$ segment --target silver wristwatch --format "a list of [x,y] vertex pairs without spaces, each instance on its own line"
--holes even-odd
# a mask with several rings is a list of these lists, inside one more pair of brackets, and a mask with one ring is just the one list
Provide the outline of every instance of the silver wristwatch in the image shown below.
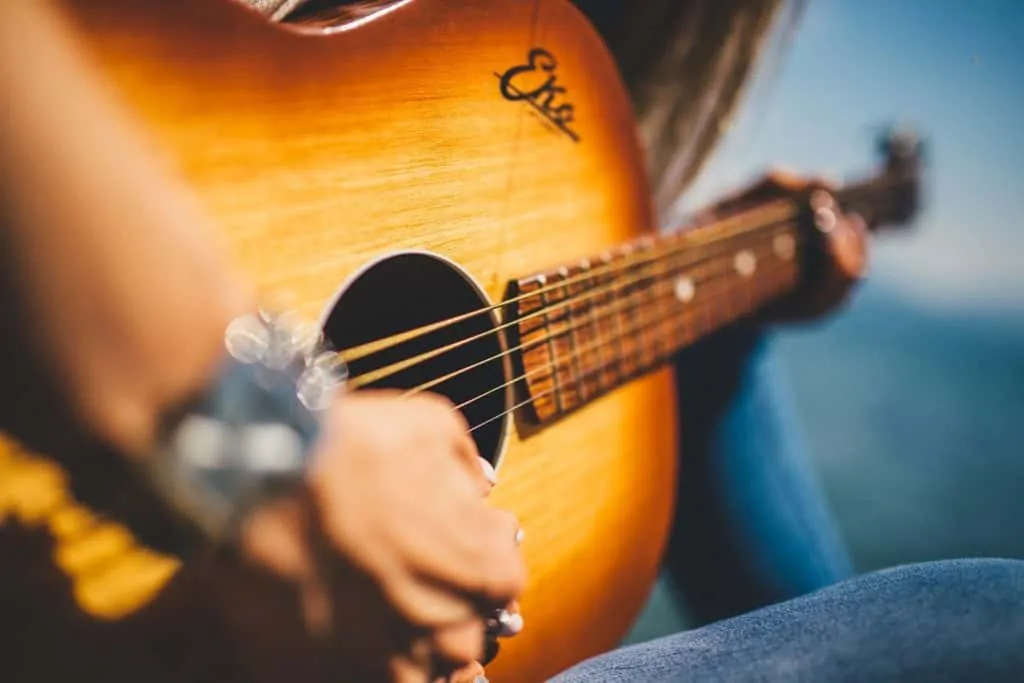
[[226,358],[216,380],[198,399],[191,401],[168,420],[157,450],[147,468],[152,485],[181,518],[210,540],[229,540],[247,511],[271,498],[294,490],[301,484],[320,431],[320,416],[327,410],[347,379],[347,369],[339,355],[325,348],[318,329],[296,323],[291,316],[260,313],[235,319],[225,332]]

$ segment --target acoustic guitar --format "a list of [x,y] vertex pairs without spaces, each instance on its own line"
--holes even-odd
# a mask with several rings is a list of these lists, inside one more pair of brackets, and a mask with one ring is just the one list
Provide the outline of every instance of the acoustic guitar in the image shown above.
[[[127,104],[223,227],[238,261],[262,289],[291,291],[300,314],[322,321],[327,337],[348,365],[350,388],[387,387],[443,393],[464,413],[480,451],[501,472],[493,503],[516,513],[528,535],[523,549],[531,575],[521,605],[527,628],[507,643],[487,672],[492,680],[537,682],[587,657],[616,646],[632,624],[656,579],[672,514],[676,472],[675,395],[667,361],[674,352],[815,281],[822,233],[834,224],[836,208],[859,210],[873,226],[904,222],[916,207],[918,154],[911,138],[893,137],[878,175],[830,193],[818,190],[734,206],[659,234],[629,99],[611,57],[592,27],[567,0],[394,0],[308,14],[302,21],[275,25],[231,0],[61,0],[79,38]],[[177,569],[178,561],[142,547],[123,527],[99,518],[70,498],[60,471],[9,442],[0,453],[0,514],[47,526],[57,540],[56,562],[72,579],[78,606],[98,620],[117,620],[146,604]]]

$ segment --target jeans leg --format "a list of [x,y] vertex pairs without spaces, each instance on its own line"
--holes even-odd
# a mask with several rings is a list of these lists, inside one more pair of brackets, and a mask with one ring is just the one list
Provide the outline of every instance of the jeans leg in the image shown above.
[[1024,561],[982,559],[948,561],[906,566],[857,577],[796,599],[697,629],[617,651],[589,660],[556,677],[551,683],[683,682],[716,683],[752,683],[784,681],[788,683],[964,683],[1006,683],[1024,681]]
[[681,455],[677,518],[666,562],[673,585],[682,595],[687,610],[700,623],[706,623],[809,592],[851,576],[851,562],[829,511],[819,484],[810,468],[792,401],[768,339],[760,332],[737,327],[683,352],[676,362],[680,410]]

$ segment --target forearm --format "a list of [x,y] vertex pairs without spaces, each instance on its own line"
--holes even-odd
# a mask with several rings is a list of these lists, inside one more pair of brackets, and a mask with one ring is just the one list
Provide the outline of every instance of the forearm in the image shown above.
[[[223,351],[222,334],[229,319],[248,306],[248,294],[211,237],[215,233],[199,208],[147,146],[127,115],[75,47],[55,15],[41,2],[6,2],[4,21],[0,23],[0,84],[5,100],[5,114],[0,123],[0,194],[3,210],[3,246],[19,345],[32,345],[31,351],[4,356],[2,364],[18,358],[40,364],[80,425],[129,454],[144,454],[153,440],[159,415],[204,384]],[[20,399],[19,387],[6,383],[0,389],[3,404]]]

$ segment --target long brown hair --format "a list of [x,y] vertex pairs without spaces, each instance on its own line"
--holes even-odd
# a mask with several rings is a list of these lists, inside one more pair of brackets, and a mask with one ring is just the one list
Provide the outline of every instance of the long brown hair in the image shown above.
[[769,45],[784,47],[804,8],[803,0],[646,0],[630,2],[620,16],[596,17],[596,23],[615,56],[632,97],[645,149],[657,208],[665,217],[709,158],[768,51]]

